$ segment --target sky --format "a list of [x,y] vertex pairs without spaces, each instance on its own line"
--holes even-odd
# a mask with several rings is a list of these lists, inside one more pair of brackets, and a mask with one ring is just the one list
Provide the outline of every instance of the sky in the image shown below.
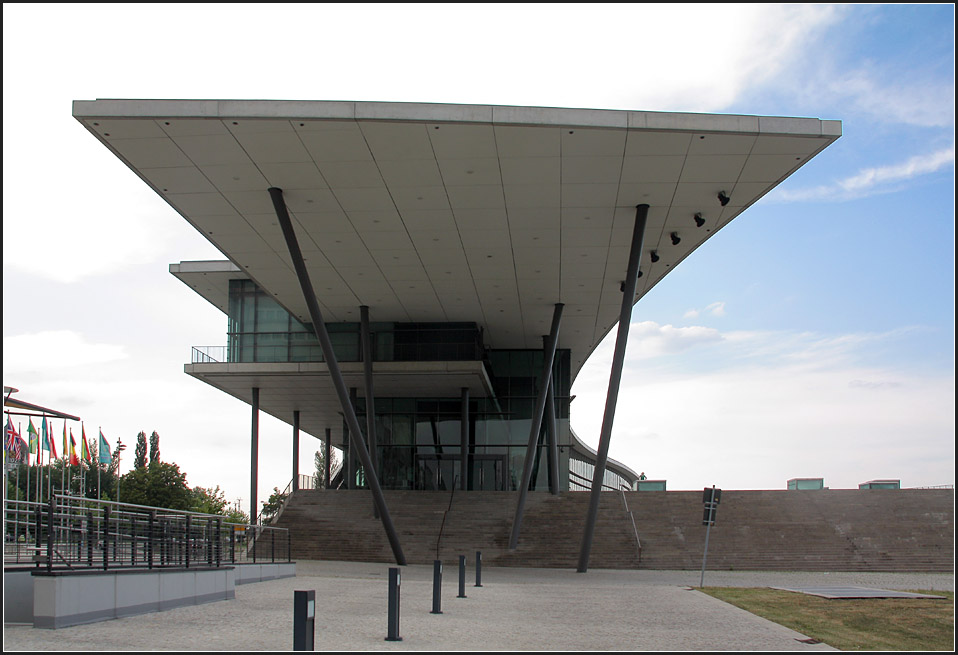
[[[954,5],[344,5],[308,4],[163,5],[121,4],[3,4],[3,383],[21,390],[16,397],[82,417],[86,433],[129,444],[121,469],[129,470],[137,432],[159,432],[162,459],[178,463],[191,486],[219,487],[244,509],[249,503],[250,407],[183,373],[193,347],[226,344],[227,318],[167,272],[170,262],[224,258],[71,116],[71,101],[104,98],[340,100],[453,103],[792,116],[842,120],[843,136],[686,259],[635,306],[609,456],[654,479],[665,479],[669,489],[783,489],[792,477],[821,477],[829,488],[852,488],[869,479],[900,478],[903,488],[955,484]],[[613,348],[614,330],[583,368],[573,386],[572,427],[584,442],[597,446]],[[260,423],[259,500],[291,480],[291,427],[264,414]],[[303,435],[299,456],[301,472],[310,472],[319,442]]]

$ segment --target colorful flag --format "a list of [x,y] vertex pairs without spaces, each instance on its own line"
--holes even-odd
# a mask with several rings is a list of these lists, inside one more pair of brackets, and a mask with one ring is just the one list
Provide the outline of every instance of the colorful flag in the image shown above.
[[18,460],[21,458],[21,444],[22,440],[12,424],[9,414],[6,426],[5,437],[5,449]]
[[43,447],[51,453],[51,460],[57,458],[57,453],[52,433],[53,431],[52,420],[48,427],[46,419],[44,416],[42,425],[43,437]]
[[32,422],[32,418],[30,418],[28,426],[29,446],[29,452],[33,454],[37,453],[39,449],[39,435],[36,430]]
[[69,462],[71,466],[79,466],[79,460],[76,453],[76,443],[74,438],[72,434],[72,429],[71,427],[70,432]]
[[110,447],[100,429],[99,434],[98,455],[99,463],[104,464],[110,464],[112,460]]
[[85,434],[85,428],[81,422],[81,436],[82,458],[89,463],[92,461],[90,451]]

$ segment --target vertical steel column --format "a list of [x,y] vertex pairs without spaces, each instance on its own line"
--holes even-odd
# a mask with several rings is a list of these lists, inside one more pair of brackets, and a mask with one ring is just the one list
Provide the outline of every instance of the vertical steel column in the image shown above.
[[300,410],[294,410],[293,415],[293,437],[292,460],[292,492],[299,491],[299,447],[300,425]]
[[325,483],[324,488],[329,489],[331,485],[330,475],[331,477],[331,463],[330,459],[331,455],[331,428],[325,428],[325,437],[326,437],[324,446],[325,464]]
[[[353,489],[358,488],[356,480],[357,476],[357,461],[355,443],[351,437],[350,444],[348,462],[349,462],[348,473],[348,489]],[[355,413],[357,404],[358,395],[355,387],[349,388],[349,400],[352,411]],[[361,432],[357,434],[356,438],[362,443],[363,436]]]
[[460,421],[461,425],[460,436],[460,489],[463,491],[467,490],[467,482],[469,466],[468,450],[469,430],[469,387],[461,387],[461,408]]
[[[369,307],[364,305],[360,307],[361,313],[361,338],[364,369],[364,382],[367,440],[371,464],[377,477],[379,473],[377,465],[378,458],[375,422],[375,408],[373,386],[373,374],[371,337],[369,323]],[[375,518],[379,518],[378,510],[374,503],[373,509]]]
[[[558,486],[558,454],[557,431],[554,396],[555,396],[555,371],[553,371],[549,386],[545,410],[545,416],[547,432],[547,447],[549,474],[549,489],[551,494],[558,495],[559,491]],[[547,346],[547,337],[543,336],[543,344],[544,350]]]
[[554,312],[548,342],[543,351],[543,367],[540,379],[540,386],[532,422],[525,458],[523,472],[509,546],[509,550],[516,550],[518,543],[519,533],[524,510],[524,506],[530,483],[537,445],[539,437],[549,389],[562,312],[564,305],[558,302],[554,307]]
[[358,420],[348,397],[348,392],[329,337],[284,200],[282,190],[272,186],[269,191],[277,217],[281,225],[290,255],[308,307],[314,330],[319,341],[335,388],[349,428],[352,441],[366,468],[372,474],[366,473],[372,493],[380,513],[380,517],[397,563],[404,566],[406,562],[377,477],[371,468],[369,455],[362,441]]
[[577,572],[587,572],[602,486],[607,460],[612,427],[631,320],[634,297],[649,205],[641,204],[636,206],[636,215],[626,278],[623,285],[623,295],[606,403],[597,452],[587,519],[580,552],[580,557]]
[[254,524],[257,522],[258,510],[257,512],[258,463],[259,401],[259,387],[252,387],[251,450],[251,481],[250,522]]

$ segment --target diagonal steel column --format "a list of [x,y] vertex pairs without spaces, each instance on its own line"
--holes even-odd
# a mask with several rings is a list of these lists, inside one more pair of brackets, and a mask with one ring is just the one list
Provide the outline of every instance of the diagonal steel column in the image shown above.
[[554,305],[553,319],[547,344],[543,351],[543,367],[540,379],[539,391],[533,417],[525,458],[523,472],[509,546],[510,551],[517,548],[526,497],[528,493],[534,462],[534,456],[540,432],[549,389],[563,306],[562,302]]
[[[375,407],[373,389],[373,372],[371,339],[369,323],[369,307],[364,305],[361,308],[361,338],[364,368],[364,384],[367,437],[370,458],[374,472],[378,477],[377,460],[378,456],[377,449],[377,440],[375,426]],[[379,518],[378,508],[374,505],[374,518]]]
[[[555,407],[555,379],[553,370],[553,376],[551,377],[545,410],[545,416],[547,432],[547,446],[549,473],[549,489],[551,494],[558,495],[558,456],[557,429]],[[547,347],[547,336],[543,336],[543,348]]]
[[587,572],[597,515],[601,490],[608,457],[608,452],[618,393],[631,319],[636,284],[638,278],[639,266],[649,205],[641,204],[636,207],[636,215],[626,278],[623,285],[623,296],[607,396],[594,470],[589,509],[580,552],[580,557],[577,572]]
[[348,426],[352,444],[358,453],[367,472],[366,476],[397,564],[405,566],[406,562],[395,528],[393,524],[377,477],[368,453],[363,443],[362,434],[356,414],[352,405],[349,401],[349,394],[333,350],[331,343],[285,203],[282,189],[271,187],[269,192],[287,244],[288,249],[308,307],[314,330],[319,341]]
[[259,431],[259,387],[252,387],[251,414],[251,483],[250,522],[254,524],[257,522],[258,512],[258,498],[257,494],[258,484],[258,453]]

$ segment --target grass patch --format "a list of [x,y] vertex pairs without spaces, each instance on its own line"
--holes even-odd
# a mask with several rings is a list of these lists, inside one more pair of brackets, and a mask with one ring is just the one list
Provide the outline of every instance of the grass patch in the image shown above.
[[828,599],[800,593],[764,588],[705,587],[700,591],[841,650],[930,651],[954,651],[954,592],[917,592],[945,596],[948,600],[918,599]]

